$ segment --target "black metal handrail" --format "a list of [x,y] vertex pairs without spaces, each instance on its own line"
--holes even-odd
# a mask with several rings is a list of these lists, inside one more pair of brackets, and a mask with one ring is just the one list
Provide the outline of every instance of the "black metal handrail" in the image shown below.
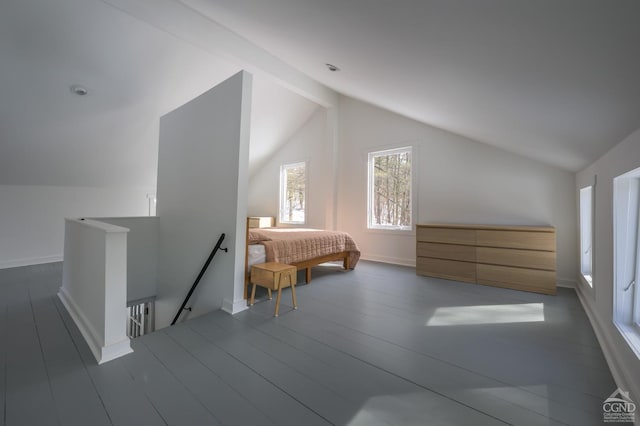
[[171,323],[171,326],[175,324],[179,318],[183,310],[191,310],[191,308],[185,308],[185,307],[194,291],[199,283],[201,279],[218,250],[228,251],[228,248],[220,248],[221,245],[225,237],[225,233],[222,233],[217,242],[215,246],[202,268],[200,272],[184,300],[182,304]]

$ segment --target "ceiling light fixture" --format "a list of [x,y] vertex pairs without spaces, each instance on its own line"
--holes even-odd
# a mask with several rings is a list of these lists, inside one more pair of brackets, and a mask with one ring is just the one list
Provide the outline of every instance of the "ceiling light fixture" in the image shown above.
[[334,72],[340,71],[340,68],[332,64],[328,63],[325,64],[329,71]]
[[75,84],[71,86],[70,87],[70,91],[74,94],[80,96],[84,96],[88,94],[88,90],[84,87],[80,85]]

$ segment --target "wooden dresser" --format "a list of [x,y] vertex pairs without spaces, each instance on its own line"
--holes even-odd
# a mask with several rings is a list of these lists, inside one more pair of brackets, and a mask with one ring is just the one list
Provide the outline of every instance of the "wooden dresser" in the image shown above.
[[452,224],[426,224],[417,226],[416,265],[416,274],[421,275],[547,294],[556,294],[556,241],[555,228],[536,226],[508,226]]

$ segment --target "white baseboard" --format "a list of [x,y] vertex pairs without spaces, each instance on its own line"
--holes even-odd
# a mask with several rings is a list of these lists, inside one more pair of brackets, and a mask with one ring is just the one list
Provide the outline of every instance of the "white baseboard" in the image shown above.
[[62,287],[61,287],[58,293],[59,298],[83,336],[95,358],[99,365],[134,351],[130,345],[130,340],[128,339],[105,346],[102,344],[103,339],[88,320],[71,295]]
[[102,348],[101,354],[101,358],[98,362],[98,364],[102,364],[107,362],[118,358],[122,356],[133,352],[130,343],[130,339],[127,337],[126,339],[119,342],[113,343],[109,345]]
[[571,288],[575,289],[576,287],[576,281],[567,279],[558,278],[557,281],[557,286],[560,287],[567,288]]
[[360,258],[363,260],[372,261],[391,264],[405,266],[414,267],[416,266],[416,262],[415,258],[411,259],[396,258],[392,257],[375,255],[366,254],[362,253]]
[[[576,292],[581,303],[594,330],[597,339],[599,343],[617,386],[622,390],[629,391],[634,398],[634,402],[638,405],[640,397],[640,382],[628,379],[633,377],[631,372],[629,372],[619,352],[618,346],[611,340],[611,333],[607,332],[605,325],[603,325],[594,309],[590,298],[584,294],[581,286],[576,286]],[[640,416],[636,416],[636,424],[640,424]]]
[[48,263],[59,262],[63,260],[63,254],[50,256],[29,258],[18,259],[6,261],[0,261],[0,269],[4,269],[8,268],[19,267]]
[[[365,254],[362,254],[361,257],[362,260],[379,262],[391,264],[404,266],[415,267],[416,263],[415,259],[408,259],[396,258],[385,256],[381,256]],[[557,278],[557,286],[565,288],[571,288],[575,289],[577,285],[575,280],[561,278]]]
[[236,314],[245,310],[248,309],[247,300],[244,299],[233,302],[227,299],[224,299],[223,302],[222,310],[232,315]]

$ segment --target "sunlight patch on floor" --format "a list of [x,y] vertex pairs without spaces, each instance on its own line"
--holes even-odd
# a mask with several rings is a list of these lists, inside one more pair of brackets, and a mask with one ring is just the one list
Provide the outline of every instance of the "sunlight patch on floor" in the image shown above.
[[492,387],[469,389],[467,392],[479,395],[484,395],[493,398],[497,398],[506,402],[533,412],[545,417],[550,416],[549,402],[547,398],[541,395],[548,395],[548,389],[546,385],[532,385],[530,386],[516,386]]
[[371,397],[364,402],[360,410],[356,412],[346,425],[350,426],[397,425],[415,426],[434,425],[466,424],[470,425],[478,423],[478,418],[483,416],[474,411],[469,411],[462,405],[429,391],[387,395],[379,395]]
[[543,303],[527,303],[525,304],[487,305],[469,306],[445,307],[437,308],[431,318],[426,322],[425,326],[477,325],[482,324],[500,324],[511,323],[542,322],[545,320],[544,315],[544,307]]

